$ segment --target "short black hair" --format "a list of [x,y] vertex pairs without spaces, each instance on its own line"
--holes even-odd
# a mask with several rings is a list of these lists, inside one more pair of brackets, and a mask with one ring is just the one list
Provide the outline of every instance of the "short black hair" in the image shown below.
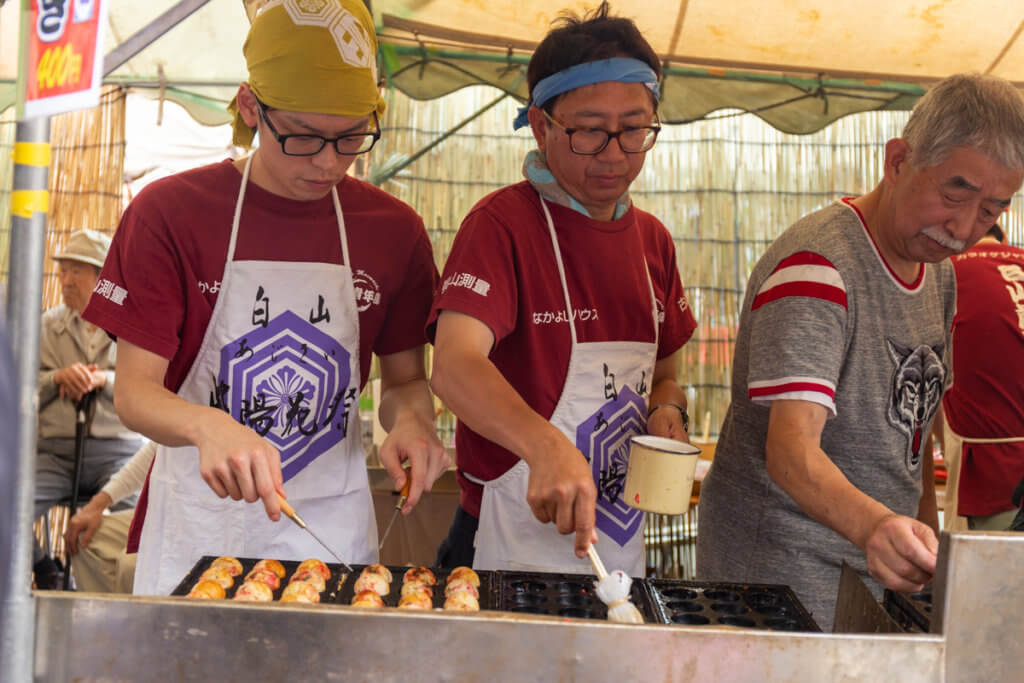
[[[551,75],[578,64],[624,56],[646,62],[654,71],[660,82],[661,66],[656,53],[631,19],[609,16],[610,8],[608,2],[604,0],[597,8],[588,12],[582,17],[567,11],[554,21],[552,29],[535,49],[528,66],[527,78],[531,99],[535,87],[538,82]],[[543,107],[550,114],[559,97],[553,97]]]
[[987,231],[986,235],[994,237],[1002,244],[1005,240],[1005,234],[997,222]]

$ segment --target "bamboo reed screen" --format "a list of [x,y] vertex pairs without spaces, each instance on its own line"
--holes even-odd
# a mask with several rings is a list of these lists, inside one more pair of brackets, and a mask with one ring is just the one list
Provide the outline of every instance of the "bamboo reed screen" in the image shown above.
[[[61,250],[71,232],[84,227],[112,234],[118,223],[123,206],[123,166],[125,143],[125,93],[121,88],[105,87],[98,107],[55,116],[51,122],[50,212],[48,217],[42,302],[44,310],[61,303],[61,289],[56,266],[51,256]],[[10,218],[8,201],[12,180],[10,153],[16,127],[6,117],[0,124],[0,164],[1,191],[0,199],[3,221],[0,225],[0,272],[5,283],[9,272],[9,257]]]

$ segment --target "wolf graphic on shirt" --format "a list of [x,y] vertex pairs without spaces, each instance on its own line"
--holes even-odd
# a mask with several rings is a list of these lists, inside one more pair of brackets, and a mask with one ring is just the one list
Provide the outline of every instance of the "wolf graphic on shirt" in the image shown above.
[[908,437],[908,448],[905,455],[907,467],[912,471],[916,470],[921,461],[925,427],[933,418],[939,406],[948,369],[942,363],[943,343],[936,346],[920,345],[913,349],[890,339],[886,339],[886,345],[895,367],[892,377],[891,394],[888,405],[888,417],[890,424]]

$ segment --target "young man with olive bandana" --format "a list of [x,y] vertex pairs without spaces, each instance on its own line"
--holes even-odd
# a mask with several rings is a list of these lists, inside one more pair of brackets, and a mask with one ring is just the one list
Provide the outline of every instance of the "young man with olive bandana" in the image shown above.
[[463,222],[447,264],[431,319],[435,348],[432,387],[460,419],[455,437],[461,505],[437,560],[444,566],[469,563],[481,569],[518,569],[590,573],[585,551],[595,537],[606,566],[644,576],[643,513],[626,505],[621,495],[632,434],[645,432],[686,441],[686,398],[677,381],[680,349],[696,328],[679,280],[671,235],[655,217],[634,207],[627,192],[656,139],[659,61],[632,21],[609,16],[605,3],[585,20],[569,16],[540,43],[527,69],[531,98],[515,123],[516,128],[530,126],[539,147],[524,162],[525,181],[498,191],[480,201]]
[[232,104],[236,144],[248,145],[258,131],[261,144],[250,156],[193,170],[153,183],[126,210],[86,317],[119,338],[117,408],[125,422],[160,444],[132,531],[140,546],[134,592],[166,595],[202,555],[210,553],[299,560],[326,552],[292,523],[280,523],[279,494],[285,494],[304,519],[350,564],[376,561],[377,537],[358,425],[358,399],[375,352],[380,358],[382,384],[381,421],[391,431],[379,454],[398,487],[413,478],[407,512],[449,462],[436,436],[423,361],[423,331],[437,275],[423,222],[407,205],[346,174],[356,155],[368,151],[378,137],[384,104],[377,89],[376,39],[371,18],[361,0],[275,0],[256,15],[243,49],[250,74]]

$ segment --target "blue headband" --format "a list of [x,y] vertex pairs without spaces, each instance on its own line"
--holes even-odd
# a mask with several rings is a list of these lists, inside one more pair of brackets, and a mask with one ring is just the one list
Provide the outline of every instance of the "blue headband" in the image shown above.
[[552,98],[574,89],[601,82],[614,81],[628,83],[643,83],[659,99],[659,91],[657,77],[650,65],[643,61],[632,58],[613,58],[581,63],[555,73],[541,80],[534,86],[531,99],[519,110],[513,124],[515,130],[529,125],[527,112],[531,106],[541,107]]

